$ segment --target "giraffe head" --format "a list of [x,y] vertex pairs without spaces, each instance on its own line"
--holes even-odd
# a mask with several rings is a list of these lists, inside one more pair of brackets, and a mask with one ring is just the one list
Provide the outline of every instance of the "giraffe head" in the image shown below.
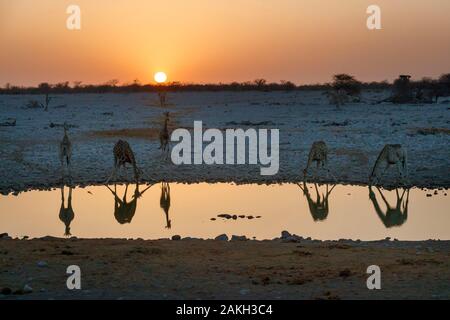
[[70,226],[66,225],[64,235],[66,236],[70,236],[72,235],[70,231]]

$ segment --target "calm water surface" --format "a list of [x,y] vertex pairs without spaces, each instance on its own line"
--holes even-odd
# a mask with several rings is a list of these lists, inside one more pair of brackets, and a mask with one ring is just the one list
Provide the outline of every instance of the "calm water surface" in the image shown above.
[[[137,192],[136,185],[109,186],[97,186],[71,189],[67,187],[50,191],[30,191],[17,195],[0,196],[0,232],[6,232],[15,237],[27,236],[38,237],[48,235],[60,237],[72,235],[83,238],[139,238],[150,239],[165,238],[176,235],[205,238],[213,238],[219,234],[236,235],[245,235],[250,238],[267,239],[278,237],[283,229],[301,236],[324,240],[346,238],[366,240],[373,240],[388,237],[404,240],[450,239],[450,217],[449,212],[450,196],[446,196],[447,190],[427,191],[417,189],[405,190],[401,189],[389,191],[382,189],[373,188],[371,193],[369,187],[340,185],[328,186],[311,184],[303,185],[292,184],[270,185],[237,185],[225,183],[210,184],[204,183],[196,184],[160,183],[152,186],[140,185]],[[217,217],[222,214],[234,216],[237,219]],[[125,189],[128,195],[124,199]]]

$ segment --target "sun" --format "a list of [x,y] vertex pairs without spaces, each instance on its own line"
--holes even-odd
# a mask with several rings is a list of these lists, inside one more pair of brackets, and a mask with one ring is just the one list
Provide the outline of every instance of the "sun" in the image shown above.
[[167,75],[163,72],[160,71],[160,72],[155,73],[154,78],[154,80],[158,83],[164,83],[167,79]]

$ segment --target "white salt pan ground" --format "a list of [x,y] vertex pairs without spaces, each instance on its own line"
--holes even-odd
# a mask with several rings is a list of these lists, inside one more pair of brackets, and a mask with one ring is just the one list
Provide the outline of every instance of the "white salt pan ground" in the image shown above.
[[[127,139],[136,154],[138,166],[143,170],[142,180],[146,181],[211,182],[224,181],[265,183],[298,181],[302,179],[301,169],[305,166],[309,149],[313,141],[324,140],[328,144],[330,168],[341,183],[367,184],[368,175],[379,152],[386,143],[400,143],[408,149],[410,180],[412,185],[422,187],[450,187],[450,142],[448,132],[450,128],[450,103],[442,101],[438,104],[426,105],[414,105],[370,104],[387,96],[389,92],[365,92],[361,103],[346,104],[340,112],[330,104],[322,91],[297,91],[290,92],[189,92],[168,94],[169,107],[175,127],[192,128],[194,120],[202,120],[205,128],[249,128],[243,122],[257,123],[268,122],[253,128],[280,128],[280,172],[273,176],[260,176],[259,166],[233,165],[210,166],[206,165],[174,165],[162,159],[157,136],[94,136],[93,131],[152,128],[157,132],[162,124],[162,115],[165,110],[158,106],[156,93],[118,94],[80,94],[54,95],[48,112],[38,109],[28,109],[24,106],[31,99],[44,100],[43,95],[0,95],[0,123],[14,117],[18,123],[13,127],[0,127],[0,190],[4,193],[32,188],[50,188],[60,185],[61,175],[58,153],[58,145],[63,135],[62,127],[50,127],[50,123],[61,124],[65,121],[75,126],[68,131],[73,144],[72,172],[74,184],[82,185],[103,183],[110,174],[113,164],[112,148],[118,138]],[[394,168],[386,174],[384,181],[388,185],[394,183],[397,176]],[[447,133],[421,134],[418,130],[432,128],[447,129]],[[318,180],[326,180],[326,174],[320,173]],[[126,175],[122,172],[118,180],[124,181]],[[127,177],[133,178],[130,169]]]

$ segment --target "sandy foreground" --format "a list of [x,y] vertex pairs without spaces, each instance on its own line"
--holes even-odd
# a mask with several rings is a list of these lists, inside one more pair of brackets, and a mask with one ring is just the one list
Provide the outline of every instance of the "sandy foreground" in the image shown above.
[[[250,241],[230,241],[187,239],[176,240],[138,240],[104,239],[83,240],[74,238],[62,239],[46,237],[32,240],[0,240],[0,288],[4,294],[0,294],[0,299],[228,299],[450,299],[450,241],[436,241],[408,242],[383,240],[372,242],[299,240],[295,242],[284,240]],[[366,268],[374,263],[381,268],[382,290],[368,290],[366,286]],[[78,265],[81,269],[82,289],[71,291],[66,288],[66,268],[70,265]],[[25,284],[33,289],[31,293],[23,293]]]
[[[366,184],[376,158],[385,144],[400,143],[408,150],[408,165],[411,185],[421,187],[450,187],[449,128],[450,101],[442,99],[438,104],[412,105],[373,104],[389,95],[389,91],[368,91],[363,93],[361,102],[349,103],[338,111],[334,105],[330,105],[324,91],[295,91],[291,92],[181,92],[168,94],[169,105],[165,108],[159,107],[156,93],[116,94],[69,94],[55,95],[48,112],[38,109],[29,109],[24,106],[32,99],[43,99],[43,95],[0,95],[0,123],[16,118],[16,126],[0,126],[0,192],[5,193],[35,188],[46,189],[59,186],[61,182],[61,168],[58,155],[58,146],[63,136],[62,124],[66,121],[70,125],[69,134],[73,144],[72,169],[73,183],[77,185],[103,184],[110,174],[113,166],[112,148],[118,139],[125,139],[130,143],[136,156],[138,166],[143,170],[142,181],[268,183],[301,181],[311,143],[322,139],[328,144],[330,169],[340,183]],[[192,129],[194,121],[202,121],[204,129],[215,128],[223,131],[228,128],[280,129],[279,173],[272,176],[261,176],[259,165],[175,165],[161,157],[158,139],[165,111],[171,111],[170,129],[181,128]],[[388,171],[382,183],[386,185],[398,183],[396,168]],[[309,180],[322,181],[331,180],[321,171]],[[122,171],[117,180],[124,182],[127,178]],[[128,178],[133,179],[129,169]]]

